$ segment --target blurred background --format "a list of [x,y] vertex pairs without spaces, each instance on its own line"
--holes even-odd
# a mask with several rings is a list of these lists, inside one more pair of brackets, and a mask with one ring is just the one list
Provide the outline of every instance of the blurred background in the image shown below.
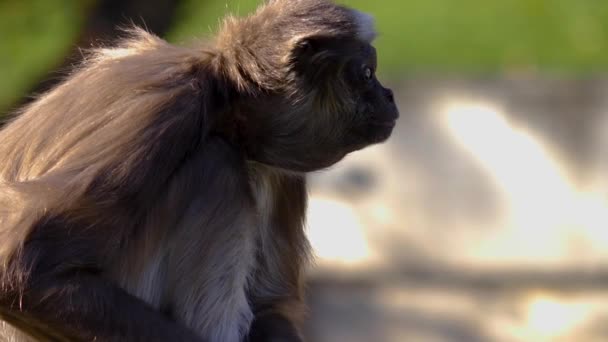
[[[312,175],[308,231],[318,259],[309,276],[310,321],[305,330],[311,341],[465,341],[608,341],[608,257],[608,134],[608,2],[595,0],[349,0],[343,3],[375,15],[380,35],[377,42],[380,80],[395,89],[402,115],[390,142],[353,154],[330,170]],[[113,42],[117,25],[138,24],[176,44],[212,34],[224,13],[246,14],[258,5],[256,0],[0,0],[0,116],[27,102],[35,95],[55,84],[62,74],[81,59],[82,49]]]

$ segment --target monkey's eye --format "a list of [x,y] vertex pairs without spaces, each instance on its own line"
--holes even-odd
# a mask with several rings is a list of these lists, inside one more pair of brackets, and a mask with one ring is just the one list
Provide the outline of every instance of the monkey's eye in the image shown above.
[[363,71],[364,73],[364,77],[366,81],[370,81],[372,78],[373,74],[373,70],[369,67],[365,66]]

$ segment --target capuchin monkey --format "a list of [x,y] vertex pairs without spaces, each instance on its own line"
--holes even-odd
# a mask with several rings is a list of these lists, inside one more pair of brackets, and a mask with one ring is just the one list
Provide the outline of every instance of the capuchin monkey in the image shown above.
[[376,80],[376,51],[370,44],[376,35],[370,16],[325,0],[269,0],[249,17],[225,19],[215,39],[189,47],[177,47],[137,28],[115,47],[95,49],[64,81],[11,118],[0,134],[0,340],[17,341],[302,341],[300,328],[303,318],[303,271],[309,257],[309,247],[303,228],[306,205],[305,173],[329,167],[351,152],[387,140],[399,115],[391,92]]

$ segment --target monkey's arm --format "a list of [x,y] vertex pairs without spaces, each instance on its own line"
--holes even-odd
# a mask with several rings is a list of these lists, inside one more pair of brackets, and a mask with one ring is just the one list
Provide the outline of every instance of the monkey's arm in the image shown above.
[[[170,320],[161,313],[116,285],[106,273],[108,265],[118,263],[130,247],[129,243],[148,233],[141,231],[144,227],[140,222],[156,203],[166,195],[157,180],[162,177],[170,178],[169,172],[178,166],[169,164],[170,158],[164,158],[164,168],[157,167],[150,177],[145,171],[150,172],[147,163],[159,161],[162,157],[158,150],[148,149],[147,158],[137,158],[130,171],[117,177],[113,171],[121,168],[102,165],[83,191],[66,192],[60,188],[61,196],[50,196],[63,199],[66,204],[48,203],[45,216],[26,226],[3,227],[6,231],[15,232],[29,231],[20,247],[5,261],[8,267],[0,285],[0,316],[18,328],[44,340],[54,340],[149,341],[154,340],[203,341],[186,327]],[[37,207],[29,208],[25,206],[21,217],[39,217]],[[171,138],[166,135],[160,135],[160,139]]]
[[[0,317],[19,329],[44,341],[148,341],[157,340],[204,341],[185,327],[171,320],[139,299],[127,293],[105,277],[100,259],[104,249],[109,247],[100,242],[105,232],[87,232],[86,228],[75,222],[55,216],[41,219],[34,227],[28,239],[18,253],[19,257],[12,258],[7,265],[4,284],[0,289]],[[112,237],[106,236],[105,241],[112,241]]]
[[50,276],[34,280],[21,296],[15,293],[3,293],[0,302],[0,317],[21,330],[41,340],[62,341],[154,341],[204,341],[184,327],[167,319],[139,300],[93,274],[84,273],[77,275],[64,275]]

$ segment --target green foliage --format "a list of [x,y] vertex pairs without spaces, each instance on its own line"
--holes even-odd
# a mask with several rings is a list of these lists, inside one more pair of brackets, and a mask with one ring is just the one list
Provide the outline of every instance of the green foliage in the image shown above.
[[74,43],[84,19],[83,6],[90,1],[67,0],[24,0],[20,1],[0,0],[0,113],[16,101],[40,79],[61,62]]
[[497,72],[515,70],[537,69],[547,72],[578,71],[596,71],[608,65],[608,2],[591,0],[442,0],[406,1],[387,1],[382,5],[378,2],[354,0],[348,2],[360,8],[375,12],[379,20],[380,30],[386,35],[378,41],[378,47],[382,50],[384,61],[389,68],[401,68],[426,71]]

